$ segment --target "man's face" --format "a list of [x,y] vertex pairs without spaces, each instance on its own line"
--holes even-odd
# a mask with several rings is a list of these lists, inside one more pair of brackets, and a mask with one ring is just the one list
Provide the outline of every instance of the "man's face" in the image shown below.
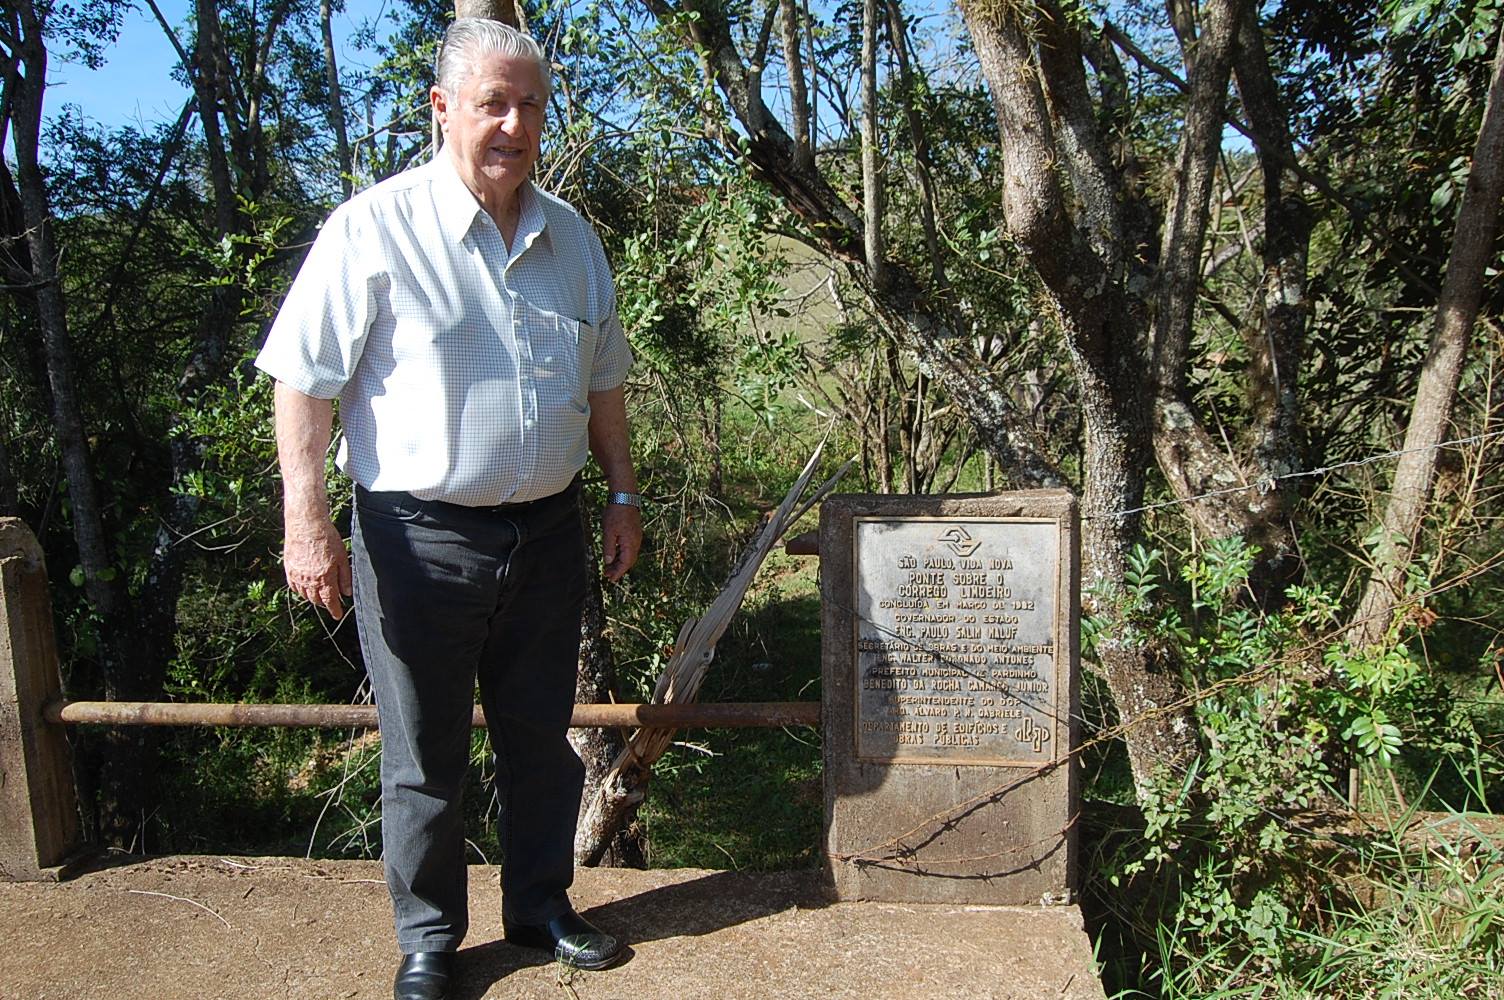
[[461,178],[492,209],[507,202],[527,177],[537,158],[544,116],[544,85],[539,68],[532,60],[489,53],[481,56],[471,67],[470,71],[453,94],[434,86],[430,98]]

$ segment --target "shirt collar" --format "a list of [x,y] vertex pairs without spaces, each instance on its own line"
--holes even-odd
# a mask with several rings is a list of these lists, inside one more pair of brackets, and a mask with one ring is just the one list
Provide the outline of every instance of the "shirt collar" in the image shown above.
[[519,190],[520,210],[515,243],[520,245],[520,249],[514,251],[512,257],[532,246],[539,237],[549,238],[546,226],[547,218],[542,206],[542,201],[530,180],[526,181]]
[[[465,238],[478,215],[484,214],[480,204],[460,177],[448,153],[441,149],[431,164],[436,176],[434,186],[434,197],[442,229],[451,241],[460,242]],[[530,181],[524,183],[518,191],[520,206],[517,234],[522,250],[530,247],[539,237],[547,235],[546,216],[540,200]]]

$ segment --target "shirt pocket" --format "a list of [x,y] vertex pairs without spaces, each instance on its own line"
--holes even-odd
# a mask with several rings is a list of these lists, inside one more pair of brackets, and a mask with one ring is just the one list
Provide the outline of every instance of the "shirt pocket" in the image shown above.
[[598,338],[597,328],[593,325],[568,316],[539,308],[519,299],[523,332],[530,344],[541,411],[567,404],[583,414],[588,409],[588,390]]

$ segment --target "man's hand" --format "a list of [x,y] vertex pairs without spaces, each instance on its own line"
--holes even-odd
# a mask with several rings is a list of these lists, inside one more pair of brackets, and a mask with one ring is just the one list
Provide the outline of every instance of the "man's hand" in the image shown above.
[[607,504],[602,517],[602,548],[605,577],[612,582],[618,582],[635,563],[641,547],[643,534],[640,511],[634,506],[619,504]]
[[336,621],[346,613],[342,597],[352,595],[352,581],[350,561],[343,540],[329,519],[309,520],[289,518],[285,526],[284,549],[284,567],[290,590],[318,606],[323,606]]

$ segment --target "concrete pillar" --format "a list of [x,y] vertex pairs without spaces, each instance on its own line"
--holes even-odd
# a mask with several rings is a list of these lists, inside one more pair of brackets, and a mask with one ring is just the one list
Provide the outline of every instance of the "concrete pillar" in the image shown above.
[[44,557],[38,542],[20,518],[0,518],[0,880],[32,881],[56,878],[57,868],[78,848],[80,837],[69,745],[63,727],[43,721],[43,703],[62,694]]

